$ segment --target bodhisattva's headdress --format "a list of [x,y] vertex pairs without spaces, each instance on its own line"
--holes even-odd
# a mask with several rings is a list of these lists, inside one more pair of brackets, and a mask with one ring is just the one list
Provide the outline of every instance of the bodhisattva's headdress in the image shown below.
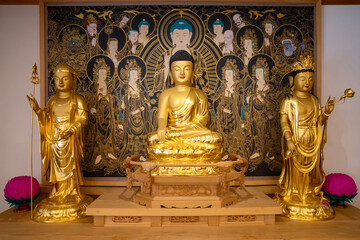
[[295,76],[299,73],[304,72],[314,72],[315,64],[312,57],[310,56],[305,56],[307,57],[301,56],[300,56],[296,62],[292,64],[292,71],[294,72],[294,76]]
[[136,59],[128,59],[126,62],[125,68],[121,69],[120,74],[120,78],[124,80],[130,79],[129,78],[131,69],[132,70],[137,70],[138,72],[139,80],[141,77],[141,67],[139,67],[136,61]]
[[96,59],[93,69],[93,80],[98,81],[99,74],[99,70],[101,69],[105,69],[107,74],[107,78],[109,81],[111,77],[110,74],[111,74],[110,71],[111,70],[109,64],[108,66],[104,58],[98,58],[100,59]]
[[74,84],[73,87],[73,91],[77,90],[76,89],[76,85],[78,76],[77,75],[74,69],[70,66],[65,64],[61,64],[61,65],[56,66],[54,70],[54,74],[57,73],[63,72],[64,73],[70,73],[73,77]]
[[222,77],[224,81],[225,79],[225,71],[228,70],[232,70],[234,74],[234,78],[239,77],[240,72],[235,59],[227,59],[224,66],[222,68]]
[[269,78],[270,73],[270,69],[267,62],[265,58],[261,57],[259,57],[256,61],[256,62],[252,67],[252,77],[255,78],[256,78],[256,69],[262,68],[264,72],[264,79],[268,80]]
[[246,29],[245,32],[244,36],[241,39],[241,46],[244,50],[245,44],[245,40],[251,40],[253,45],[253,49],[254,51],[257,50],[258,46],[256,45],[258,45],[258,41],[257,37],[255,33],[255,29]]
[[300,56],[296,62],[295,61],[291,67],[292,73],[290,77],[289,78],[289,82],[292,92],[294,89],[294,78],[298,73],[305,72],[314,72],[315,64],[311,56],[305,56],[307,57],[301,56]]

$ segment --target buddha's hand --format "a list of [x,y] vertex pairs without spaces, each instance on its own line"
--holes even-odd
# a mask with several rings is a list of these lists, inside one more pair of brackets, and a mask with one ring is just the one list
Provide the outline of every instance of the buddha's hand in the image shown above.
[[158,133],[157,131],[158,136],[158,140],[161,142],[165,141],[166,133],[166,129],[158,129]]
[[334,109],[335,103],[335,97],[332,99],[330,99],[330,95],[325,106],[324,114],[328,116],[329,115],[331,114]]
[[35,98],[32,96],[31,97],[27,95],[27,98],[32,109],[33,109],[37,114],[40,109],[39,105]]

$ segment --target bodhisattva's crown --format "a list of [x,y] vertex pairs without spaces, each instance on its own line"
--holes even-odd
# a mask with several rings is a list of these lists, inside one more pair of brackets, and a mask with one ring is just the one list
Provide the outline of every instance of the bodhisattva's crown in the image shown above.
[[296,73],[303,72],[313,72],[315,68],[315,64],[312,57],[310,56],[305,56],[307,57],[301,56],[300,56],[296,62],[292,65],[292,71]]

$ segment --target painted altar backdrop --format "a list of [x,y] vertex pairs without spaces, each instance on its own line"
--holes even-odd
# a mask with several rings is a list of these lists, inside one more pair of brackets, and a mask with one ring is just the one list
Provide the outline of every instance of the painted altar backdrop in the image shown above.
[[[126,176],[121,162],[128,156],[135,154],[145,155],[146,135],[157,129],[157,104],[160,93],[172,84],[169,76],[169,58],[178,50],[187,50],[195,57],[195,85],[206,93],[210,102],[211,128],[224,136],[224,145],[226,153],[237,153],[249,159],[248,176],[268,176],[279,175],[281,167],[279,108],[281,100],[290,91],[291,85],[288,80],[291,64],[302,54],[314,54],[314,7],[208,6],[160,6],[51,6],[47,7],[48,39],[48,70],[51,76],[55,66],[61,63],[66,63],[74,67],[79,75],[77,90],[86,100],[90,111],[89,116],[90,120],[85,138],[85,156],[82,166],[85,177],[115,177]],[[47,89],[48,97],[55,93],[53,79],[49,77]]]

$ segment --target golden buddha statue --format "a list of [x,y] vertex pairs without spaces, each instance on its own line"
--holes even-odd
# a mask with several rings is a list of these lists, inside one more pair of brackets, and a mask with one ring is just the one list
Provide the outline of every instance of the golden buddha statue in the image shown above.
[[54,70],[54,79],[56,90],[56,94],[50,98],[45,109],[41,109],[35,98],[27,96],[31,107],[37,114],[41,139],[41,150],[44,175],[48,175],[50,183],[53,184],[49,197],[41,201],[36,207],[34,213],[34,220],[40,222],[62,222],[74,220],[85,215],[86,207],[93,199],[80,193],[80,185],[84,183],[82,172],[80,166],[80,161],[83,156],[83,130],[88,120],[88,110],[84,99],[75,93],[77,76],[73,68],[67,65],[59,65]]
[[[200,90],[193,87],[194,63],[193,57],[186,51],[180,50],[173,55],[170,60],[170,75],[175,85],[174,87],[164,90],[160,96],[158,108],[158,130],[148,135],[147,144],[148,142],[147,153],[150,161],[159,163],[174,164],[186,164],[213,163],[219,161],[223,155],[222,138],[220,134],[213,132],[208,128],[210,121],[209,110],[207,96]],[[189,175],[218,174],[217,170],[211,167],[199,168],[195,167],[185,168],[178,167],[176,168],[158,168],[154,174],[165,175]]]
[[300,57],[298,62],[294,64],[294,69],[295,78],[290,77],[290,82],[293,82],[294,89],[290,97],[283,99],[280,110],[280,119],[282,131],[282,144],[283,166],[279,181],[281,193],[277,194],[275,198],[282,206],[284,214],[292,219],[307,220],[318,220],[332,218],[334,215],[334,211],[323,196],[322,188],[325,178],[325,174],[322,167],[323,163],[323,150],[326,140],[326,126],[327,120],[334,108],[335,100],[329,98],[323,111],[317,98],[310,93],[313,86],[313,80],[314,64],[311,57]]

